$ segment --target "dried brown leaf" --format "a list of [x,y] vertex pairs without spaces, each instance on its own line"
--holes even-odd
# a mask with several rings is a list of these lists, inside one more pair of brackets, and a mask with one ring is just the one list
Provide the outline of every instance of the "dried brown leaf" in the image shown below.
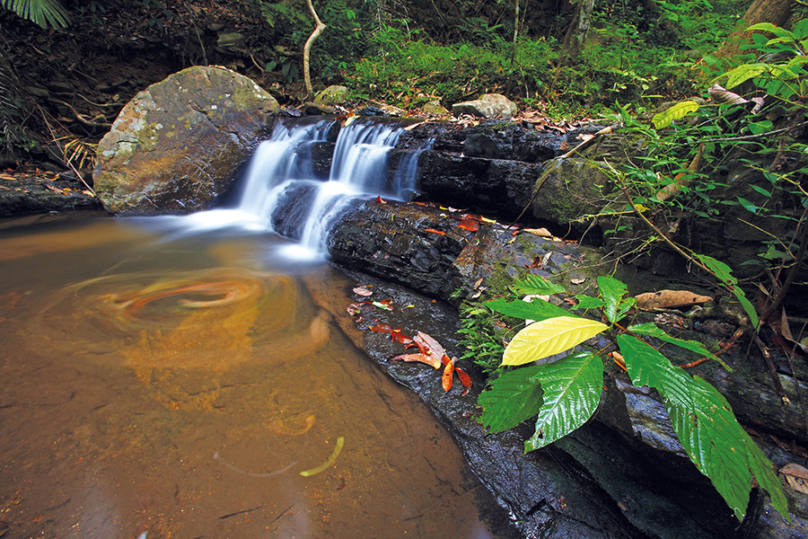
[[649,310],[664,309],[686,307],[705,303],[714,299],[708,296],[704,296],[685,290],[662,290],[657,292],[652,292],[641,294],[634,297],[637,301],[637,308],[643,310]]

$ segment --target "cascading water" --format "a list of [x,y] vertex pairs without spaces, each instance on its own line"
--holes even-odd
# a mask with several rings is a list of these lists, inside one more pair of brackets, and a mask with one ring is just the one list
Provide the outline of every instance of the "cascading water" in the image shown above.
[[250,161],[236,204],[229,208],[197,213],[188,217],[195,227],[205,229],[238,226],[252,230],[269,230],[300,242],[289,249],[295,258],[323,257],[326,235],[333,221],[354,202],[379,196],[402,201],[411,199],[416,191],[417,157],[423,149],[413,151],[404,157],[392,180],[388,181],[387,158],[406,126],[402,122],[376,119],[360,119],[340,129],[334,150],[330,171],[326,176],[314,166],[314,154],[327,144],[329,133],[336,127],[334,119],[283,120],[277,123],[270,138],[259,145]]

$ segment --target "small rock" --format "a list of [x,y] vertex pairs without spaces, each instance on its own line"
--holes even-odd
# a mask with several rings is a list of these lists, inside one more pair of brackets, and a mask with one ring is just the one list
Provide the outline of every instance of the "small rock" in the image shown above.
[[40,98],[46,98],[50,96],[50,92],[48,90],[38,87],[31,86],[27,86],[25,89],[29,95]]
[[448,109],[442,106],[439,100],[434,100],[429,102],[423,106],[423,112],[426,114],[444,115],[449,113]]
[[344,104],[349,98],[350,91],[347,87],[338,85],[332,85],[323,90],[316,95],[313,102],[319,105],[331,106]]
[[333,107],[314,102],[306,102],[304,105],[305,114],[310,115],[332,115],[336,112]]
[[457,103],[452,106],[452,112],[454,116],[459,116],[463,114],[468,114],[485,118],[510,118],[516,115],[518,111],[517,106],[510,100],[506,97],[500,94],[485,94],[478,99],[465,102]]
[[57,92],[71,92],[75,91],[74,86],[70,83],[66,81],[50,81],[46,83],[48,88],[52,91]]

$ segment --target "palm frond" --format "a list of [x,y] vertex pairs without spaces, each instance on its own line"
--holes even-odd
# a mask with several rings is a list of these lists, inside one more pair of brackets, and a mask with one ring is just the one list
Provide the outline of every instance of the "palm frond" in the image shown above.
[[35,23],[43,28],[51,27],[54,28],[64,28],[68,26],[69,22],[69,16],[67,11],[58,0],[2,0],[2,4],[5,8],[13,11],[19,16]]

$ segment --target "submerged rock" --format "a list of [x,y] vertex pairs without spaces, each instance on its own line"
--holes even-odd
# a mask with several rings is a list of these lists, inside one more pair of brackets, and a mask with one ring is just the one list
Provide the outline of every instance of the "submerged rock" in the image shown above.
[[108,210],[114,213],[137,215],[169,213],[184,213],[206,209],[215,198],[226,190],[238,168],[247,161],[255,146],[269,130],[279,109],[277,101],[250,79],[222,67],[192,67],[175,74],[137,94],[122,110],[109,133],[100,141],[97,152],[98,163],[94,173],[95,188],[98,196]]

